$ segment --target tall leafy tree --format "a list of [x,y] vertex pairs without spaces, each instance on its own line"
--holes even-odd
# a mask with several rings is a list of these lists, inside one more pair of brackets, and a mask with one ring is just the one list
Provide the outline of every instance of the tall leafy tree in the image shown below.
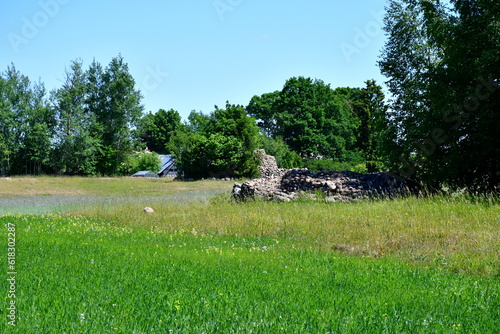
[[196,111],[194,110],[189,114],[188,118],[188,122],[187,126],[190,131],[198,133],[202,135],[206,135],[212,131],[211,126],[212,124],[210,115],[204,114],[200,111]]
[[498,2],[485,0],[453,0],[449,9],[439,1],[391,0],[388,7],[385,29],[389,37],[379,63],[383,74],[389,78],[388,85],[394,98],[386,118],[391,122],[388,134],[389,141],[387,145],[392,168],[403,176],[418,179],[432,186],[436,186],[443,182],[460,185],[476,185],[484,183],[494,187],[499,181],[500,144],[498,140],[499,123],[495,119],[500,102],[498,84],[500,76],[500,29],[499,16],[500,6]]
[[[91,68],[94,78],[90,77],[93,88],[90,102],[97,120],[100,126],[100,138],[102,143],[101,154],[99,161],[99,172],[103,174],[116,174],[121,163],[123,163],[130,152],[134,147],[137,138],[134,138],[134,132],[131,130],[136,127],[138,121],[142,114],[143,107],[141,104],[142,97],[140,91],[135,88],[135,80],[129,72],[128,67],[121,55],[113,58],[108,66],[104,71],[100,73],[99,66],[95,65]],[[99,91],[93,90],[99,86]]]
[[383,74],[390,78],[387,84],[393,96],[391,107],[387,117],[390,123],[389,130],[390,140],[386,145],[392,169],[401,176],[412,178],[422,178],[427,172],[423,166],[416,168],[416,159],[417,144],[427,137],[427,131],[428,125],[424,124],[431,112],[431,104],[428,87],[431,82],[431,74],[439,61],[443,48],[433,42],[425,25],[424,15],[420,1],[416,0],[406,1],[390,0],[385,20],[385,29],[389,37],[382,54],[382,59],[379,63]]
[[52,92],[52,102],[56,115],[57,122],[55,139],[54,166],[56,172],[65,174],[76,175],[90,175],[96,172],[96,166],[100,143],[95,133],[96,125],[96,119],[94,114],[86,107],[87,91],[87,80],[86,75],[82,68],[82,61],[72,61],[70,67],[66,72],[66,77],[62,87]]
[[157,141],[161,149],[159,152],[171,153],[166,151],[167,145],[174,133],[182,127],[181,121],[181,117],[178,111],[171,109],[167,111],[160,109],[155,116],[155,124],[157,128],[157,131],[155,135]]
[[286,81],[283,90],[259,96],[254,96],[246,108],[247,112],[258,120],[258,125],[265,134],[277,140],[281,137],[288,146],[305,158],[325,157],[330,162],[324,163],[331,166],[333,162],[357,165],[366,160],[366,170],[373,171],[381,169],[383,162],[380,145],[381,134],[386,131],[386,125],[383,120],[386,109],[382,88],[371,79],[366,82],[366,88],[353,88],[347,87],[332,89],[322,81],[301,77],[294,77]]
[[155,136],[156,127],[155,122],[155,114],[149,112],[141,117],[138,121],[138,126],[136,131],[138,136],[145,147],[153,151],[158,152],[157,147],[157,142]]
[[374,172],[381,169],[383,163],[382,150],[383,142],[386,132],[386,127],[385,116],[387,111],[387,107],[385,103],[385,96],[382,90],[381,86],[377,85],[373,79],[366,81],[366,87],[361,90],[361,101],[358,116],[360,119],[360,125],[358,131],[361,145],[361,149],[364,154],[366,162],[366,167],[368,172]]
[[257,125],[263,130],[266,135],[270,137],[274,137],[278,135],[278,127],[276,117],[276,112],[274,108],[278,99],[280,95],[280,91],[274,91],[276,92],[262,94],[261,96],[253,96],[246,108],[248,114],[253,117],[257,120]]
[[[442,144],[435,143],[443,153],[442,160],[446,166],[453,166],[452,170],[445,174],[452,183],[473,184],[483,184],[493,187],[500,185],[500,123],[497,118],[500,107],[500,5],[498,1],[484,0],[452,1],[455,9],[441,20],[430,20],[437,16],[438,9],[428,6],[424,8],[431,23],[430,27],[438,43],[442,43],[444,50],[439,69],[436,73],[436,84],[432,90],[433,101],[443,112],[445,135]],[[448,87],[444,95],[442,87]],[[464,160],[464,153],[468,158]]]
[[51,147],[50,142],[53,120],[48,109],[45,99],[45,90],[42,83],[33,85],[28,78],[20,73],[12,64],[3,74],[0,84],[0,154],[1,174],[8,174],[41,173],[48,162]]
[[357,154],[365,163],[366,171],[370,172],[374,172],[382,169],[384,165],[382,146],[382,139],[385,135],[387,126],[385,119],[385,115],[388,107],[385,103],[385,96],[381,87],[373,80],[367,80],[364,88],[356,88],[344,87],[335,89],[335,94],[342,97],[344,103],[350,106],[353,114],[357,119],[357,123],[355,132],[356,140],[354,145],[350,149],[351,156]]
[[244,107],[240,105],[236,105],[226,102],[225,110],[215,106],[215,111],[212,113],[209,124],[209,128],[216,133],[220,133],[225,136],[230,137],[234,137],[241,141],[245,150],[250,152],[256,149],[256,145],[258,138],[258,128],[255,123],[255,119],[247,115]]
[[274,110],[277,128],[277,134],[296,152],[304,156],[324,156],[340,160],[345,159],[345,152],[355,143],[355,136],[356,120],[350,107],[343,102],[341,97],[337,95],[324,81],[301,77],[293,77],[286,82],[274,104]]
[[221,109],[216,106],[215,111],[209,115],[193,112],[190,116],[191,123],[185,131],[177,131],[170,144],[175,155],[178,166],[187,178],[218,177],[253,176],[257,173],[257,161],[253,152],[257,147],[259,128],[255,125],[255,120],[247,115],[243,106],[226,103],[226,109]]
[[15,132],[16,126],[15,122],[16,118],[9,99],[9,88],[7,80],[0,76],[0,175],[4,176],[10,173],[11,161],[14,150]]
[[178,130],[182,127],[181,118],[179,114],[176,110],[171,109],[167,111],[160,109],[156,114],[148,113],[141,118],[139,122],[139,135],[150,150],[162,154],[171,153],[168,148],[168,144],[171,138],[175,133]]
[[[134,88],[134,80],[128,72],[128,67],[121,56],[113,59],[105,69],[98,63],[94,61],[87,72],[83,71],[81,61],[73,61],[68,71],[62,87],[51,92],[49,104],[45,96],[46,92],[42,83],[33,84],[11,65],[0,76],[0,175],[27,173],[36,174],[49,171],[67,174],[116,174],[121,164],[125,162],[138,142],[136,128],[138,120],[142,113],[141,96],[139,91]],[[181,118],[172,111],[166,112],[164,123],[177,125]]]
[[32,87],[30,108],[26,118],[26,127],[24,131],[24,144],[19,155],[24,162],[25,173],[38,175],[46,171],[51,170],[52,143],[56,122],[55,116],[46,99],[46,92],[43,83],[40,82]]
[[104,70],[101,64],[94,60],[91,64],[88,69],[85,73],[85,97],[84,106],[86,114],[96,116],[96,126],[98,127],[93,130],[100,135],[103,130],[101,124],[97,122],[97,116],[105,107],[105,103],[107,99],[106,91],[103,79]]

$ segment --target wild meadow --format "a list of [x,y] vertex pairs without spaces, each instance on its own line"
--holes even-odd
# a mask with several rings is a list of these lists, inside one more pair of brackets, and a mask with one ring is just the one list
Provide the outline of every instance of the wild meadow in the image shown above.
[[[9,282],[2,278],[0,286],[4,299],[0,332],[11,333],[497,333],[500,326],[500,204],[496,196],[471,196],[464,193],[418,198],[414,197],[353,203],[326,203],[319,201],[302,201],[287,203],[257,201],[238,203],[229,198],[232,182],[201,181],[185,183],[162,179],[157,180],[77,178],[52,178],[0,180],[0,221],[3,227],[2,249],[8,249],[7,226],[16,225],[16,327],[8,325]],[[8,273],[8,255],[2,255],[3,272]],[[154,213],[143,213],[144,206],[153,207]]]

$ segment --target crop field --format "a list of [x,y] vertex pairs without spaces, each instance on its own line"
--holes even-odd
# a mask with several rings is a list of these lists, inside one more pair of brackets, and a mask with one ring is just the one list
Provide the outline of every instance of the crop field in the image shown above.
[[[237,204],[228,197],[233,182],[212,181],[180,182],[166,180],[75,178],[0,179],[0,220],[2,228],[2,270],[4,274],[0,286],[3,296],[1,333],[498,333],[500,322],[500,203],[497,197],[461,194],[352,203],[324,203],[320,201],[302,201],[287,203],[255,201]],[[154,213],[143,213],[144,206],[153,207]]]

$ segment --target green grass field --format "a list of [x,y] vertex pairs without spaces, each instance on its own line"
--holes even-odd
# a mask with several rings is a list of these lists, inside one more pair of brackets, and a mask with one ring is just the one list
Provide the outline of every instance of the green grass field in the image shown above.
[[[4,299],[0,332],[5,333],[499,333],[500,324],[500,202],[494,197],[475,198],[444,196],[350,203],[294,202],[290,203],[263,202],[235,203],[227,199],[232,183],[203,181],[190,183],[156,180],[57,178],[0,180],[0,221],[3,227],[2,249],[8,250],[8,226],[15,226],[15,298],[9,298],[10,282],[2,278],[0,286]],[[16,301],[16,328],[8,324],[9,302]],[[7,277],[9,256],[6,250],[2,257],[3,271]],[[156,212],[148,215],[141,210],[150,205]]]

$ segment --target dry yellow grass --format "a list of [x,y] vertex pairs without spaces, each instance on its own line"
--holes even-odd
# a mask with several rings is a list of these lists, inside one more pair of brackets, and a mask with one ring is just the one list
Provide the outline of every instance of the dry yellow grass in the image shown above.
[[125,177],[113,178],[83,177],[38,177],[34,178],[16,177],[11,178],[0,178],[0,197],[21,196],[36,196],[59,195],[74,196],[78,195],[83,196],[157,196],[168,195],[200,189],[207,190],[218,190],[222,191],[231,189],[232,182],[214,181],[178,182],[168,178],[154,178],[149,179]]
[[[116,202],[110,201],[94,202],[70,209],[69,214],[108,220],[116,224],[131,226],[144,226],[157,230],[202,234],[216,234],[232,236],[263,236],[292,239],[297,247],[313,248],[319,251],[340,252],[354,256],[385,257],[395,257],[417,265],[436,267],[455,271],[487,275],[500,275],[500,203],[497,197],[437,196],[425,198],[407,198],[388,201],[369,201],[353,203],[294,202],[290,203],[262,202],[234,203],[228,199],[232,182],[211,181],[177,182],[167,179],[142,179],[120,178],[107,179],[91,178],[65,178],[43,177],[32,179],[0,180],[0,196],[13,196],[63,193],[78,196],[121,196],[126,198]],[[209,197],[219,192],[227,194],[212,198],[211,203],[205,201],[189,201],[194,197]],[[143,206],[152,206],[156,212],[148,215],[143,212]]]
[[118,224],[133,226],[144,226],[158,230],[202,234],[214,234],[234,236],[257,236],[293,239],[297,247],[311,248],[320,251],[334,251],[357,256],[381,257],[392,256],[417,265],[430,266],[454,271],[487,275],[500,274],[500,205],[491,203],[474,203],[435,198],[419,199],[415,197],[388,201],[371,201],[359,203],[318,203],[314,202],[280,203],[269,202],[233,203],[224,200],[214,201],[210,204],[193,203],[188,206],[176,203],[152,203],[156,213],[148,215],[142,212],[140,203],[83,211],[78,213],[92,217],[108,219]]

